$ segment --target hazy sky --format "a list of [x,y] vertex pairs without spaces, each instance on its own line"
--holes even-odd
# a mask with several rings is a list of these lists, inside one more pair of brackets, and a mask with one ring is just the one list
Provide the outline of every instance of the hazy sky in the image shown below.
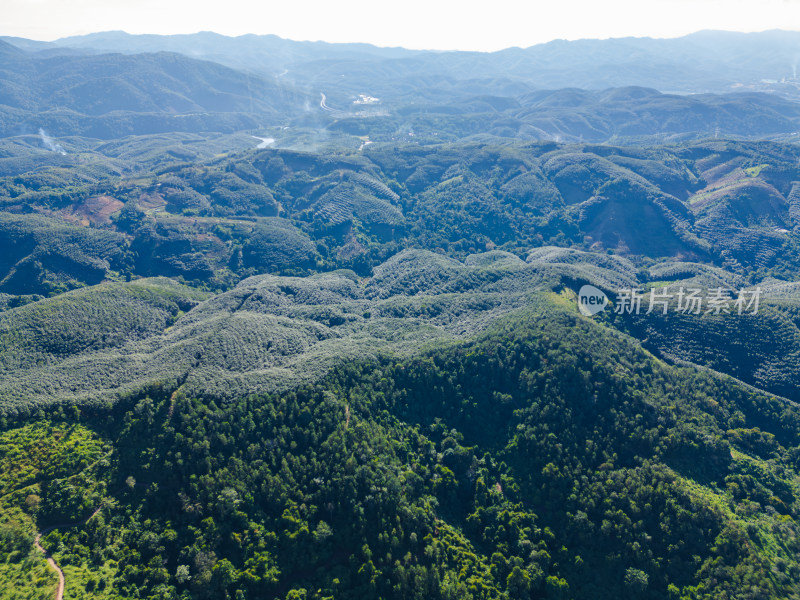
[[383,46],[399,45],[411,48],[493,50],[514,46],[524,47],[558,38],[569,39],[632,36],[675,37],[703,29],[722,29],[740,31],[758,31],[775,28],[800,30],[800,0],[577,0],[517,1],[503,0],[444,2],[433,0],[372,1],[354,0],[311,1],[307,0],[191,0],[0,0],[0,34],[50,40],[65,36],[116,29],[136,33],[190,33],[206,30],[229,35],[272,33],[289,39],[340,42],[361,41]]

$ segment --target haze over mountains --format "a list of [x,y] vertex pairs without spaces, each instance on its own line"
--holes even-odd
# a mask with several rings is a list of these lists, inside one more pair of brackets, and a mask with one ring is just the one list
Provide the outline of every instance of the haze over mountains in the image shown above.
[[320,83],[330,84],[343,77],[350,83],[360,84],[359,76],[371,85],[380,84],[379,72],[402,79],[428,73],[447,79],[508,78],[535,84],[538,88],[552,89],[566,87],[597,89],[635,85],[659,89],[663,91],[706,92],[730,91],[731,86],[754,86],[766,80],[797,82],[797,69],[800,64],[797,32],[775,31],[748,34],[718,31],[705,31],[675,39],[625,38],[602,40],[555,41],[526,48],[511,48],[494,53],[426,51],[376,47],[366,44],[336,44],[285,40],[273,35],[229,37],[207,32],[188,35],[132,35],[121,32],[107,32],[59,39],[54,42],[37,42],[15,38],[4,39],[30,50],[74,49],[92,53],[111,52],[133,53],[166,51],[214,61],[265,75],[287,76],[303,85],[318,77]]
[[[133,36],[117,31],[43,43],[9,37],[0,50],[7,59],[0,75],[0,102],[7,113],[1,135],[15,135],[34,125],[29,114],[36,111],[41,125],[61,135],[82,134],[105,139],[131,133],[216,130],[225,132],[268,125],[303,125],[389,139],[400,132],[452,140],[480,133],[513,138],[599,141],[632,138],[686,139],[706,136],[783,137],[797,133],[800,84],[797,78],[800,38],[796,33],[775,31],[756,34],[705,32],[673,40],[633,39],[552,43],[492,53],[407,51],[359,44],[334,44],[288,41],[272,36],[224,37],[210,32],[183,36]],[[191,116],[167,120],[165,114]]]

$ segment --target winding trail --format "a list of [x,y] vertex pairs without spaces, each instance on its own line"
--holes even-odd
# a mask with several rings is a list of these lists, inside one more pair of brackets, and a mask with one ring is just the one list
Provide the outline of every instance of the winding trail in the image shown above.
[[80,521],[69,523],[56,524],[44,529],[36,535],[34,542],[34,547],[44,555],[48,564],[58,575],[59,581],[55,596],[55,600],[63,600],[63,595],[65,587],[65,578],[63,572],[54,560],[40,543],[42,536],[55,529],[64,528],[69,528],[83,525],[99,513],[102,507],[102,504],[88,517]]
[[268,137],[250,136],[261,141],[256,147],[258,149],[262,149],[266,148],[271,145],[275,143],[275,138]]
[[[65,578],[62,570],[46,550],[40,543],[42,536],[55,529],[76,527],[84,524],[97,515],[106,503],[105,499],[94,512],[86,518],[76,522],[61,523],[50,526],[37,533],[33,544],[36,550],[42,553],[46,559],[49,566],[57,573],[59,581],[55,596],[55,600],[63,600],[63,596],[65,588]],[[85,473],[96,466],[102,461],[110,457],[114,453],[114,449],[112,448],[76,473],[62,478],[56,478],[50,481],[68,481]],[[37,480],[22,487],[12,490],[0,495],[0,508],[2,508],[3,502],[6,498],[30,488],[40,485],[48,480]]]
[[48,564],[52,569],[56,571],[59,580],[57,590],[55,596],[55,600],[63,600],[63,596],[65,585],[65,578],[63,572],[53,559],[40,544],[40,539],[43,533],[38,533],[34,542],[34,547],[42,553],[46,558]]
[[320,92],[321,101],[319,105],[321,109],[329,113],[335,117],[343,117],[350,116],[346,112],[329,106],[327,103],[327,97],[325,93]]
[[[67,523],[57,524],[49,527],[36,534],[34,542],[34,547],[46,557],[48,565],[57,572],[59,580],[58,587],[55,596],[55,600],[63,600],[63,596],[65,585],[65,580],[63,572],[54,560],[40,544],[41,537],[54,529],[65,527],[74,527],[85,523],[98,514],[102,507],[102,504],[90,516],[83,520],[73,523]],[[113,452],[113,448],[77,473],[66,477],[57,479],[67,481],[84,473],[95,466],[101,461],[109,457]],[[38,485],[44,482],[44,480],[39,480],[6,493],[0,496],[0,504],[7,497]]]

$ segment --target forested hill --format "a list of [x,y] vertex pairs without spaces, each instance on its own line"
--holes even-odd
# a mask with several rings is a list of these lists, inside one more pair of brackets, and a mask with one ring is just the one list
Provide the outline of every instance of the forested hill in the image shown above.
[[[794,145],[714,141],[647,148],[580,144],[379,144],[314,153],[285,149],[252,149],[256,142],[246,137],[176,136],[131,137],[111,143],[88,143],[75,138],[59,139],[63,153],[42,149],[39,136],[4,141],[6,156],[0,160],[0,200],[6,212],[0,216],[0,233],[13,244],[0,262],[0,292],[47,294],[112,276],[178,276],[187,281],[224,287],[246,276],[265,272],[300,273],[350,267],[362,276],[401,249],[418,247],[462,259],[472,253],[501,248],[524,258],[531,249],[549,244],[643,259],[642,267],[666,259],[707,264],[755,282],[768,276],[793,277],[800,267],[796,258],[800,153]],[[221,147],[244,144],[251,149],[220,154]]]
[[99,506],[101,513],[80,530],[53,530],[43,541],[89,597],[300,598],[581,598],[600,594],[634,598],[712,598],[747,591],[760,598],[789,598],[798,593],[798,413],[794,407],[691,370],[668,367],[637,348],[632,341],[547,301],[509,320],[476,341],[402,361],[357,362],[316,384],[278,395],[246,398],[220,404],[156,389],[106,411],[88,409],[65,420],[58,414],[5,431],[0,442],[21,455],[3,481],[5,506],[23,505],[16,524],[3,526],[8,569],[27,546],[30,515],[42,524],[77,521]]
[[24,51],[0,41],[0,53],[4,62],[0,70],[0,114],[4,115],[1,135],[7,136],[47,129],[56,135],[80,133],[90,137],[113,138],[128,134],[161,131],[202,130],[232,131],[257,127],[265,119],[274,121],[295,113],[308,100],[306,95],[258,76],[240,72],[213,62],[194,59],[181,54],[164,52],[129,55],[117,54],[88,54],[67,52],[39,53]]

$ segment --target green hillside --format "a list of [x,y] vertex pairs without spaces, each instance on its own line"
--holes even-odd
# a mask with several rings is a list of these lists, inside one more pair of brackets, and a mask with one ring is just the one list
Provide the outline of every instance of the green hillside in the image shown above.
[[[33,462],[26,474],[3,471],[15,487],[40,477],[44,480],[4,499],[6,514],[4,552],[10,569],[26,554],[12,551],[33,517],[40,524],[80,520],[102,507],[84,526],[53,530],[43,541],[69,573],[69,593],[91,597],[136,597],[359,598],[580,598],[606,594],[634,598],[716,598],[748,589],[755,597],[788,598],[798,595],[798,411],[793,406],[698,371],[668,366],[639,349],[633,340],[579,316],[553,296],[499,323],[473,341],[426,352],[415,358],[350,363],[313,385],[282,393],[218,403],[159,388],[108,409],[95,409],[65,418],[60,410],[42,417],[53,432],[67,429],[84,440],[61,452],[87,456],[70,471],[75,477],[52,481]],[[21,452],[38,438],[34,426],[8,421],[5,442]],[[112,449],[99,463],[92,463],[92,448],[101,443]]]
[[[0,393],[8,408],[71,400],[96,402],[130,393],[153,382],[181,382],[192,395],[232,396],[277,391],[321,375],[339,358],[363,358],[385,353],[413,353],[436,340],[467,339],[509,311],[524,306],[529,295],[594,283],[613,297],[618,289],[633,286],[769,287],[775,293],[798,274],[795,198],[799,178],[797,148],[779,144],[716,141],[652,148],[552,144],[439,144],[428,146],[374,144],[357,153],[346,149],[320,154],[284,149],[247,150],[221,155],[210,154],[221,144],[240,142],[238,137],[193,136],[172,139],[194,149],[196,161],[167,160],[157,145],[170,140],[145,136],[87,149],[80,167],[42,167],[0,180],[4,213],[0,214],[0,237],[9,249],[0,261],[9,332],[2,353],[8,367],[0,379]],[[608,321],[633,335],[664,359],[687,361],[724,372],[767,391],[796,400],[796,294],[765,301],[765,313],[748,320],[645,317],[637,322]],[[168,277],[207,294],[208,301],[168,309],[140,298],[127,323],[128,292],[140,278]],[[53,306],[68,307],[52,341],[40,343],[40,325],[56,313]],[[98,308],[86,311],[82,303],[99,284]],[[29,145],[8,146],[9,155],[33,156]],[[132,334],[135,318],[148,320]]]

